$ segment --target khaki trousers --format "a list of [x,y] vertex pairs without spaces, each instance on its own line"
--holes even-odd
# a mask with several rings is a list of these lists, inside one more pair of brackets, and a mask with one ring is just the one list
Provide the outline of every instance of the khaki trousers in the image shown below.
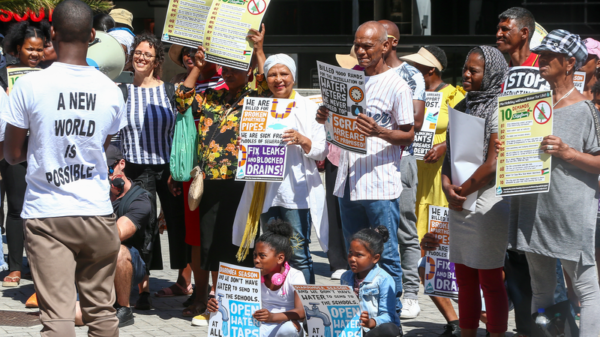
[[31,219],[24,220],[27,255],[29,259],[40,311],[40,318],[43,325],[41,336],[48,337],[75,337],[74,325],[76,298],[78,292],[84,322],[89,327],[88,336],[109,337],[119,336],[118,322],[113,305],[115,301],[114,280],[120,243],[115,215],[108,216],[80,216]]

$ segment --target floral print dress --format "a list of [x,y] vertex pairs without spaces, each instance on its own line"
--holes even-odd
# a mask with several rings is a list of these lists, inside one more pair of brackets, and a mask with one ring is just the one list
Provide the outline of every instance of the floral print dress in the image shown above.
[[247,84],[235,94],[233,99],[226,101],[228,90],[223,89],[219,90],[208,89],[203,93],[196,93],[195,88],[188,88],[180,84],[176,91],[177,110],[183,114],[191,105],[195,119],[199,118],[198,130],[199,134],[198,156],[205,179],[210,180],[217,180],[234,179],[237,167],[237,154],[236,145],[239,134],[239,124],[245,97],[269,97],[273,94],[268,88],[264,75],[256,75],[257,83],[257,89],[253,89]]

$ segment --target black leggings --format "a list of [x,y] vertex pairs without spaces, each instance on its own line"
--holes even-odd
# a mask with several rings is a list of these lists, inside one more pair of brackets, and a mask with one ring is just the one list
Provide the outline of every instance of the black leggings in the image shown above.
[[337,175],[338,167],[334,165],[326,158],[325,163],[326,202],[328,211],[329,233],[329,239],[328,244],[329,248],[327,255],[330,266],[330,271],[335,271],[341,269],[348,269],[347,254],[342,228],[339,205],[338,198],[333,193],[335,187],[335,183]]
[[22,266],[24,243],[24,237],[23,220],[20,215],[23,207],[25,193],[27,185],[25,179],[27,168],[27,163],[25,162],[15,165],[10,165],[4,159],[0,163],[0,170],[6,191],[7,208],[6,227],[6,231],[8,251],[8,261],[10,272],[22,270]]
[[384,323],[374,328],[367,332],[364,336],[367,337],[399,337],[403,336],[402,329],[393,323]]

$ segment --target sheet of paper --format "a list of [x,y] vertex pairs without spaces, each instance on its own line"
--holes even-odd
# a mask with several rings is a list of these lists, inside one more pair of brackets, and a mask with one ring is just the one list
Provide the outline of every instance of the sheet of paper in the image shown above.
[[544,136],[552,135],[553,125],[553,108],[551,91],[545,91],[512,96],[504,96],[499,98],[499,139],[504,142],[504,149],[498,153],[496,176],[496,196],[504,196],[548,192],[550,187],[552,155],[543,153],[540,149],[540,144]]
[[362,331],[359,320],[361,311],[359,302],[357,297],[350,286],[297,285],[293,285],[304,306],[307,322],[310,337],[358,337],[362,336]]
[[21,68],[6,68],[8,81],[8,85],[9,91],[11,91],[17,79],[31,72],[39,71],[43,69],[39,68],[36,68],[25,67]]
[[249,336],[256,337],[260,336],[260,322],[251,317],[253,313],[262,307],[261,298],[261,292],[260,269],[249,268],[223,263],[221,262],[219,268],[217,287],[215,295],[219,303],[219,312],[211,313],[208,328],[208,336],[213,337],[221,337],[226,336],[230,337],[245,336]]
[[225,66],[243,70],[248,70],[251,61],[253,50],[253,44],[247,38],[250,28],[260,30],[260,26],[264,15],[271,0],[213,0],[204,30],[204,43],[203,45],[206,49],[206,60],[210,62]]
[[[481,118],[475,117],[453,109],[448,105],[451,148],[451,161],[452,183],[457,186],[462,185],[483,163],[483,154],[484,138],[485,120]],[[477,191],[467,196],[467,200],[463,204],[463,208],[471,211],[475,211],[477,196]]]
[[313,95],[311,96],[307,96],[305,97],[314,102],[319,106],[323,105],[323,100],[321,95]]
[[163,41],[185,46],[196,48],[204,42],[204,29],[208,13],[213,0],[170,0],[168,6],[166,18],[161,39]]
[[530,67],[521,66],[517,67],[513,67],[509,68],[506,81],[503,85],[503,95],[507,96],[541,91],[550,90],[550,86],[548,82],[540,76],[539,67]]
[[295,111],[296,100],[271,98],[250,98],[246,97],[244,103],[240,125],[240,134],[242,141],[238,155],[238,166],[235,180],[248,181],[283,181],[286,164],[287,145],[282,140],[282,135],[285,130],[296,128]]
[[326,123],[327,141],[343,149],[354,152],[364,154],[366,153],[366,137],[356,130],[356,119],[360,113],[366,113],[366,100],[364,83],[364,72],[355,70],[346,69],[317,61],[319,80],[323,103],[330,111],[330,115]]
[[428,232],[434,234],[439,241],[440,245],[437,250],[426,253],[425,275],[424,286],[426,295],[444,297],[458,299],[458,288],[456,280],[455,269],[454,263],[450,262],[449,257],[449,209],[444,207],[429,205],[429,211]]
[[574,73],[574,79],[573,81],[574,85],[579,92],[582,93],[583,93],[586,76],[586,74],[587,73],[578,71]]
[[437,123],[441,107],[443,97],[443,93],[439,92],[426,92],[426,102],[423,123],[421,130],[415,134],[413,145],[414,155],[417,160],[423,160],[423,158],[433,146]]

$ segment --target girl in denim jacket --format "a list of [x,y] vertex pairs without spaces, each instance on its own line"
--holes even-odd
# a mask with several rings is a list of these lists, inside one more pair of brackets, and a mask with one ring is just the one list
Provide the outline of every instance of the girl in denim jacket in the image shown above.
[[400,321],[395,309],[396,301],[394,280],[389,274],[377,265],[381,257],[385,243],[389,238],[389,230],[384,226],[380,226],[375,229],[363,229],[351,236],[348,257],[348,262],[350,269],[341,276],[341,284],[351,286],[359,299],[362,312],[360,319],[366,337],[395,337],[403,335],[400,325]]

